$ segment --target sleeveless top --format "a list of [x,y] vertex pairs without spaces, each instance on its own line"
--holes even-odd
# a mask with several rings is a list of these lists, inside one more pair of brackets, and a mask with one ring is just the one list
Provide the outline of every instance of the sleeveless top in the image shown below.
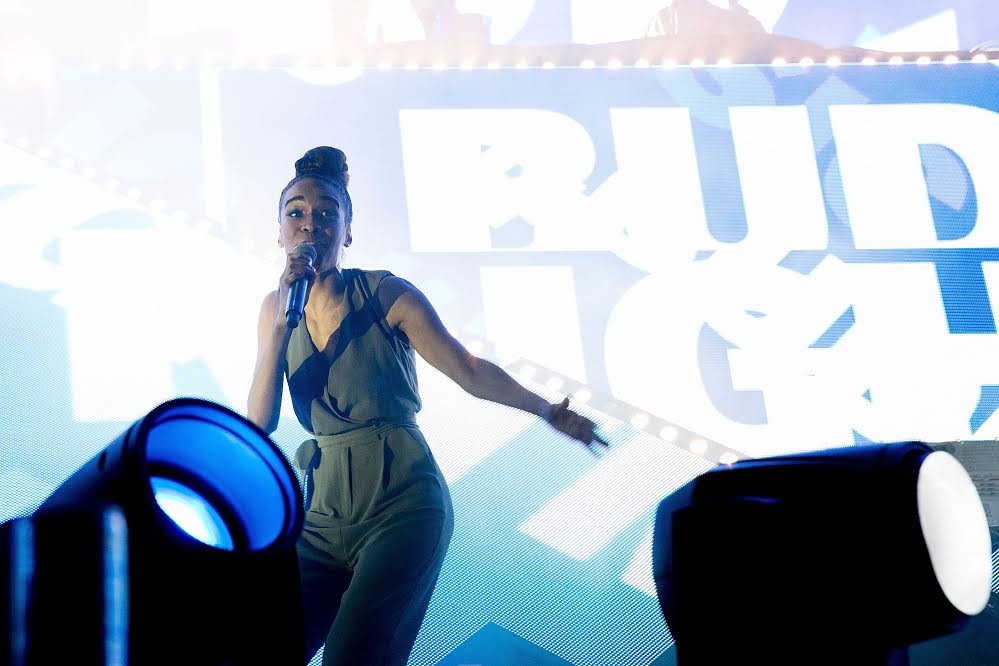
[[286,358],[286,372],[289,389],[296,416],[303,427],[315,436],[337,435],[360,428],[388,423],[415,422],[415,414],[421,407],[416,374],[414,350],[404,335],[390,330],[376,294],[381,282],[392,273],[383,270],[369,271],[351,268],[341,270],[346,285],[343,321],[325,344],[325,349],[317,349],[309,333],[305,316],[290,336]]

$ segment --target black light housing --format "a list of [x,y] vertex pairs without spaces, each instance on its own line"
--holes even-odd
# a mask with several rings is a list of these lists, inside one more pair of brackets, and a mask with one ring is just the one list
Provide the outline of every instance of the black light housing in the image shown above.
[[76,471],[39,508],[34,518],[91,506],[119,507],[127,522],[129,595],[129,656],[134,664],[211,664],[304,663],[300,593],[295,545],[303,525],[303,497],[293,469],[267,435],[239,414],[208,401],[177,398],[154,409]]
[[985,512],[969,475],[955,458],[919,442],[862,446],[738,462],[706,472],[662,501],[657,511],[653,547],[653,567],[658,600],[676,642],[678,663],[884,663],[905,654],[906,645],[955,631],[986,606],[991,590],[991,547]]

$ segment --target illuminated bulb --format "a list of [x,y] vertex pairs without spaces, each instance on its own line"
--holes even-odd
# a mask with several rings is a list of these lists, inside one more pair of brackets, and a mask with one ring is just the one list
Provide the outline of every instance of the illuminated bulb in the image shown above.
[[725,68],[732,67],[733,63],[730,57],[723,57],[718,60],[718,66]]
[[20,137],[15,141],[15,145],[19,148],[23,149],[27,149],[31,143],[27,137]]
[[931,63],[931,57],[923,55],[917,58],[916,63],[918,65],[927,65]]
[[677,63],[674,59],[670,58],[665,58],[661,63],[661,67],[665,69],[671,69],[676,67]]
[[365,61],[360,59],[352,62],[348,67],[354,70],[363,70],[365,67]]
[[805,56],[799,60],[799,65],[802,67],[809,67],[814,65],[814,61],[811,57]]
[[522,70],[524,70],[528,68],[528,63],[524,60],[518,60],[515,64],[515,69]]
[[662,428],[659,433],[659,437],[665,441],[671,443],[676,441],[679,436],[679,432],[677,428],[668,424]]
[[406,63],[404,67],[406,70],[413,71],[418,70],[419,66],[417,62],[411,60]]
[[726,465],[731,465],[738,461],[738,456],[731,451],[727,451],[721,455],[719,459],[719,463]]
[[650,63],[648,59],[644,58],[641,58],[635,61],[634,67],[637,69],[646,69],[650,67]]
[[613,70],[617,70],[622,68],[623,64],[621,60],[616,58],[611,58],[608,62],[607,68]]
[[691,68],[701,68],[704,64],[704,60],[698,57],[691,60],[690,65]]
[[524,365],[519,369],[518,373],[520,377],[526,379],[530,379],[534,376],[536,372],[536,367],[529,365]]
[[36,153],[41,159],[46,160],[52,157],[53,152],[50,148],[46,147],[42,147],[37,149]]
[[382,61],[378,63],[377,68],[380,71],[389,71],[391,68],[391,62],[387,61]]
[[774,66],[785,66],[787,63],[786,59],[782,57],[776,57],[772,62],[773,67]]
[[88,167],[81,172],[84,178],[89,179],[87,180],[92,180],[96,178],[97,174],[96,170],[94,168]]
[[480,341],[471,341],[466,345],[466,349],[472,354],[477,356],[481,354],[484,350],[484,344]]
[[689,442],[688,447],[691,452],[698,456],[702,456],[708,451],[708,442],[701,438],[695,438]]
[[549,69],[547,70],[553,69],[555,68],[555,64],[554,62],[549,60],[550,61],[545,61],[542,66],[543,69]]
[[460,64],[460,69],[463,71],[471,71],[474,67],[474,62],[470,59],[465,59]]
[[838,67],[842,62],[840,57],[834,55],[829,57],[826,61],[826,65],[833,68]]
[[447,63],[443,61],[435,61],[432,66],[432,70],[436,72],[441,72],[447,70]]
[[649,422],[649,418],[647,414],[641,413],[637,413],[631,418],[630,422],[633,427],[640,430],[645,428]]
[[189,213],[184,210],[178,210],[173,213],[172,217],[179,222],[185,222],[189,217]]
[[113,190],[117,189],[120,185],[120,181],[112,177],[109,177],[104,180],[103,185],[107,188]]
[[592,397],[592,392],[588,389],[584,387],[579,389],[573,394],[573,398],[577,401],[583,403],[588,402]]
[[959,60],[958,56],[951,54],[946,56],[943,60],[944,64],[949,65],[958,64]]
[[552,377],[546,382],[546,386],[550,391],[556,392],[562,389],[564,382],[562,378],[558,377]]
[[901,65],[904,63],[904,59],[900,56],[896,55],[891,57],[888,61],[890,65]]
[[126,196],[134,201],[140,199],[142,194],[141,190],[136,187],[132,187],[127,191]]
[[490,61],[486,67],[490,70],[496,70],[500,69],[501,64],[497,61]]
[[59,165],[62,169],[70,170],[75,167],[75,161],[69,157],[65,157],[60,160]]
[[580,64],[580,68],[585,69],[591,69],[595,67],[595,62],[590,59],[584,59]]
[[157,212],[162,210],[165,205],[165,201],[159,198],[154,198],[148,204],[149,208]]
[[874,57],[870,56],[866,56],[861,61],[863,65],[870,66],[875,65],[877,61]]
[[982,53],[978,53],[972,57],[971,61],[972,63],[981,64],[988,62],[988,58],[986,54]]

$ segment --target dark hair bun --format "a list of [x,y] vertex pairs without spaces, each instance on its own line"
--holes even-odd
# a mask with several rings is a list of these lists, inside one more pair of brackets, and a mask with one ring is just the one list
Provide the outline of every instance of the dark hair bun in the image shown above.
[[309,150],[299,159],[295,163],[296,177],[315,175],[332,179],[339,182],[346,188],[349,181],[349,176],[345,153],[339,149],[327,146],[321,146]]

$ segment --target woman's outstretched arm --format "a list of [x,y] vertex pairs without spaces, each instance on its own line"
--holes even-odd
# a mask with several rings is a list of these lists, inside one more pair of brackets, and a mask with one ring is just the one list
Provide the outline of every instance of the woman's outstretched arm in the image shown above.
[[593,422],[569,409],[567,399],[560,404],[552,404],[522,386],[500,367],[467,351],[447,330],[427,298],[410,283],[393,276],[385,279],[379,290],[380,301],[386,306],[388,324],[405,334],[417,352],[429,363],[450,378],[471,395],[525,411],[543,418],[555,428],[589,446],[596,442],[608,444],[594,432],[595,426]]

